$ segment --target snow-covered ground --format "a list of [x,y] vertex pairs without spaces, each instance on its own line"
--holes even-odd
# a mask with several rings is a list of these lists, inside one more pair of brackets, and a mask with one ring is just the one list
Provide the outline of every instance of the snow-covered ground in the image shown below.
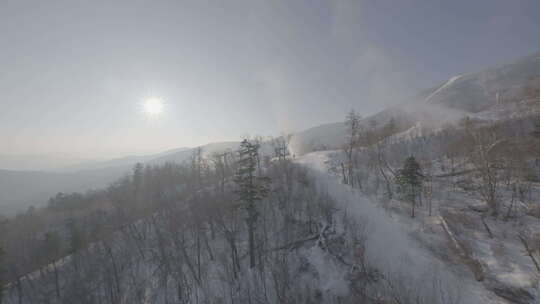
[[454,82],[460,78],[461,78],[461,75],[457,75],[457,76],[452,77],[444,84],[432,93],[423,101],[428,102],[435,96],[445,89],[451,86]]
[[[460,293],[463,303],[512,303],[495,294],[492,290],[502,286],[525,288],[529,293],[535,293],[537,279],[529,259],[523,255],[521,245],[512,233],[517,230],[511,223],[489,221],[493,234],[497,236],[491,240],[483,230],[481,226],[469,231],[459,230],[459,241],[471,244],[472,258],[478,260],[485,272],[485,278],[481,281],[476,280],[470,266],[457,256],[460,255],[452,251],[451,242],[443,226],[444,219],[435,211],[431,217],[421,211],[413,221],[406,212],[399,212],[400,205],[393,208],[384,208],[376,199],[340,183],[338,177],[329,172],[332,157],[336,151],[322,151],[310,153],[299,158],[295,161],[309,168],[320,184],[346,211],[346,213],[359,221],[367,223],[367,254],[368,260],[389,275],[406,275],[408,284],[425,283],[432,273],[439,273],[449,290]],[[461,197],[462,201],[473,201],[473,198]],[[454,208],[466,208],[466,204],[458,204]],[[390,204],[399,205],[399,201],[391,201]],[[460,196],[454,196],[453,201],[458,200]],[[535,229],[540,229],[538,226],[531,226]]]

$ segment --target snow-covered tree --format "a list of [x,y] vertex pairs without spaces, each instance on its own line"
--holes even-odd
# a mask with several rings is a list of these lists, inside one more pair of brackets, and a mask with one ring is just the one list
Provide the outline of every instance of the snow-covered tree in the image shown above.
[[256,206],[256,202],[261,200],[268,195],[268,188],[269,178],[256,175],[257,170],[260,144],[252,142],[245,138],[241,143],[238,153],[238,167],[234,181],[238,187],[237,193],[241,203],[241,207],[246,210],[247,216],[245,220],[247,225],[249,237],[249,246],[250,268],[255,267],[255,234],[256,224],[259,214]]
[[358,146],[360,141],[361,129],[360,121],[361,117],[352,109],[346,116],[345,124],[347,128],[347,140],[344,149],[346,156],[346,164],[342,166],[343,175],[343,179],[344,183],[348,184],[354,187],[354,151]]
[[415,211],[416,203],[417,199],[421,193],[422,185],[424,177],[422,173],[420,165],[413,156],[409,156],[405,161],[402,169],[399,170],[396,177],[396,181],[398,185],[398,191],[401,195],[403,199],[411,203],[412,207],[411,217],[415,218]]

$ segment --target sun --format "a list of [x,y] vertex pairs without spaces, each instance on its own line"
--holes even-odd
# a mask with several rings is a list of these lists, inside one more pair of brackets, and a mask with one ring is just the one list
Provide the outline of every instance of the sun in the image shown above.
[[161,99],[156,97],[152,97],[145,100],[143,105],[145,113],[151,116],[156,116],[162,113],[164,104],[162,100]]

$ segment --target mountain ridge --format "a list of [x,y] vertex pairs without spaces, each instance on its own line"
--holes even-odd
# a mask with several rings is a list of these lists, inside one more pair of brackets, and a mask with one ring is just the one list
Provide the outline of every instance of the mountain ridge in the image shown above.
[[[435,128],[449,122],[455,121],[469,115],[486,114],[503,99],[510,98],[532,78],[540,77],[540,53],[535,53],[508,64],[504,64],[477,72],[452,77],[437,87],[422,91],[414,97],[362,119],[364,125],[376,125],[381,126],[392,119],[399,125],[408,126],[407,130],[418,126],[418,123]],[[129,172],[135,163],[161,164],[168,161],[181,162],[188,159],[196,148],[179,148],[144,156],[129,156],[72,168],[63,172],[45,172],[0,170],[0,201],[1,213],[5,213],[6,208],[22,210],[59,192],[85,191],[94,187],[102,187]],[[316,126],[293,134],[289,148],[293,154],[299,155],[318,150],[337,149],[341,147],[345,138],[345,126],[343,122],[335,122]],[[200,146],[207,155],[222,150],[234,150],[240,142],[225,142],[211,143]],[[14,191],[15,186],[26,185],[25,189],[43,189],[43,185],[50,185],[50,189],[35,193]],[[7,176],[18,176],[19,183],[7,182]],[[29,185],[25,180],[33,180],[42,177],[38,185]],[[65,187],[66,184],[78,186]],[[16,204],[19,208],[10,208]],[[76,179],[82,182],[77,184]]]

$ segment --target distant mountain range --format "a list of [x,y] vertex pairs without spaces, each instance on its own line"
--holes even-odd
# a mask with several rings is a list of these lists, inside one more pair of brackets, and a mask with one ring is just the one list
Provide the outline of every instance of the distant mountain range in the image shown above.
[[[407,124],[414,128],[420,123],[425,125],[438,126],[450,121],[454,121],[467,115],[482,117],[498,117],[494,115],[490,115],[502,100],[512,98],[516,91],[520,89],[531,79],[540,78],[540,53],[518,60],[513,63],[492,68],[477,73],[456,76],[437,87],[426,90],[413,98],[362,120],[367,125],[381,125],[393,119],[398,123]],[[35,171],[0,170],[0,214],[11,214],[25,209],[32,205],[42,205],[52,196],[58,192],[71,192],[103,187],[130,171],[136,162],[155,164],[170,162],[181,162],[189,159],[195,148],[179,148],[156,154],[141,156],[132,156],[98,162],[85,162],[81,164],[81,160],[64,163],[61,170],[54,172],[35,172],[39,170],[52,170],[51,166],[43,166],[46,162],[21,158],[19,162],[25,164],[24,169],[34,169]],[[290,146],[292,153],[299,155],[315,150],[340,148],[345,138],[345,125],[341,122],[319,126],[294,134]],[[239,146],[239,142],[221,142],[201,146],[205,154],[227,150],[234,150]],[[8,161],[0,156],[0,167]]]
[[[54,195],[59,192],[70,193],[102,188],[111,183],[123,175],[130,173],[135,163],[161,164],[167,162],[182,162],[189,159],[195,148],[179,148],[156,154],[141,156],[132,156],[98,162],[88,162],[57,169],[53,171],[51,167],[50,171],[6,170],[0,169],[0,215],[10,215],[25,210],[30,206],[42,206]],[[212,143],[201,147],[205,154],[231,149],[237,149],[239,142],[224,142],[222,143]]]
[[86,159],[63,157],[56,157],[40,155],[22,155],[4,154],[0,154],[0,169],[8,170],[29,171],[38,171],[55,170],[59,168],[63,168],[90,162],[90,160]]
[[75,165],[60,168],[60,171],[68,172],[91,169],[100,169],[112,167],[127,166],[131,166],[137,163],[144,163],[154,159],[158,159],[159,158],[177,154],[187,151],[191,150],[192,148],[183,147],[181,148],[173,149],[162,152],[156,154],[140,155],[125,156],[125,157],[110,159],[111,160],[101,161],[81,162]]

